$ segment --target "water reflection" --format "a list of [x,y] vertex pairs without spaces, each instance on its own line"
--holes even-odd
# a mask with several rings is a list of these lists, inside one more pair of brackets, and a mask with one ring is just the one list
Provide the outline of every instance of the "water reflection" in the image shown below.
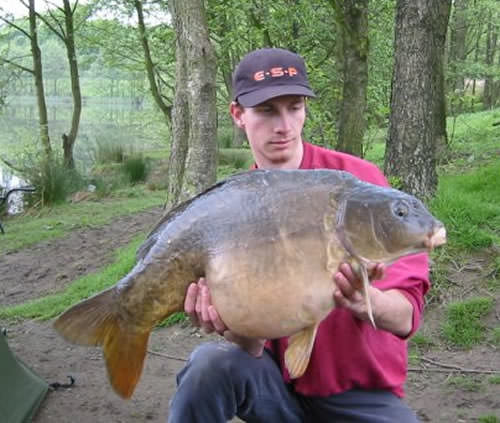
[[[135,100],[120,100],[109,98],[84,98],[78,136],[75,144],[74,157],[80,167],[86,168],[90,165],[95,154],[96,144],[105,142],[118,143],[127,149],[136,150],[142,150],[150,148],[163,148],[167,144],[166,125],[158,110],[150,104]],[[0,112],[0,154],[7,152],[11,158],[13,150],[19,151],[21,145],[39,145],[38,114],[35,97],[10,97],[8,105]],[[49,132],[52,146],[60,149],[62,142],[62,134],[69,132],[72,114],[72,104],[70,98],[62,97],[48,97],[47,101],[49,124]]]

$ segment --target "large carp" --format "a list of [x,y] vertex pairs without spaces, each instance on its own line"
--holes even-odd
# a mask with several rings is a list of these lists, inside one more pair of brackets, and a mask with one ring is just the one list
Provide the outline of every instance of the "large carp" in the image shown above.
[[327,170],[254,170],[227,179],[167,213],[156,226],[138,251],[138,262],[129,274],[112,287],[70,308],[56,320],[55,327],[66,339],[77,344],[102,345],[111,384],[117,393],[125,398],[131,396],[142,371],[149,335],[156,324],[175,312],[182,311],[188,285],[202,276],[206,278],[213,303],[221,318],[232,332],[243,336],[268,339],[291,336],[285,358],[291,377],[299,377],[307,367],[318,325],[334,308],[332,275],[342,261],[349,262],[364,279],[364,294],[367,299],[367,264],[375,262],[391,263],[401,256],[428,250],[445,242],[445,229],[416,198],[400,191],[366,183],[343,171]]

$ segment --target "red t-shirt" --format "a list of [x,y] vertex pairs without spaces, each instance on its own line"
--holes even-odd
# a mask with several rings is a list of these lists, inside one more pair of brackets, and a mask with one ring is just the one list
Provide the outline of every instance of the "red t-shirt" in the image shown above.
[[[374,329],[370,322],[358,320],[348,309],[339,308],[332,311],[319,326],[309,364],[304,374],[299,378],[291,380],[284,364],[284,353],[288,344],[288,337],[270,341],[265,346],[273,352],[279,363],[285,381],[292,383],[296,392],[311,396],[327,396],[353,389],[379,389],[388,390],[400,397],[404,396],[403,386],[406,379],[407,369],[407,341],[387,331]],[[373,285],[382,290],[397,289],[409,300],[413,307],[413,321],[410,335],[418,329],[424,302],[424,296],[430,285],[428,277],[428,255],[423,253],[409,256],[398,260],[386,269],[386,277],[380,281],[374,281]],[[345,170],[365,181],[379,185],[388,186],[388,182],[382,173],[375,165],[354,156],[325,149],[308,143],[304,143],[304,153],[300,169],[316,169],[323,168]]]

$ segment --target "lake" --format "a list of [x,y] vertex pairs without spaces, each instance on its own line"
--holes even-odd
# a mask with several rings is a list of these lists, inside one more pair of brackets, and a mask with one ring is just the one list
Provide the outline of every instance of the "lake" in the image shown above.
[[[97,143],[116,143],[124,146],[129,151],[142,151],[150,149],[165,148],[168,144],[168,130],[162,116],[152,104],[129,101],[113,98],[84,98],[78,135],[75,145],[74,156],[79,170],[86,171],[94,162]],[[9,97],[7,106],[0,111],[0,154],[2,158],[15,162],[26,152],[40,148],[38,122],[38,113],[35,97]],[[70,98],[54,97],[47,97],[50,142],[54,149],[62,150],[62,141],[61,134],[69,132],[71,122],[72,104]]]

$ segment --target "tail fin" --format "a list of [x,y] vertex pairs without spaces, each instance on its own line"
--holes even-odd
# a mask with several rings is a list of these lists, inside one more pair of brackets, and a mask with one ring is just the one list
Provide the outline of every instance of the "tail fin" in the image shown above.
[[130,398],[141,375],[149,337],[151,330],[138,331],[136,327],[128,323],[118,314],[116,304],[116,291],[112,288],[69,308],[54,323],[55,329],[67,340],[75,344],[88,345],[102,345],[110,382],[115,391],[124,398]]

